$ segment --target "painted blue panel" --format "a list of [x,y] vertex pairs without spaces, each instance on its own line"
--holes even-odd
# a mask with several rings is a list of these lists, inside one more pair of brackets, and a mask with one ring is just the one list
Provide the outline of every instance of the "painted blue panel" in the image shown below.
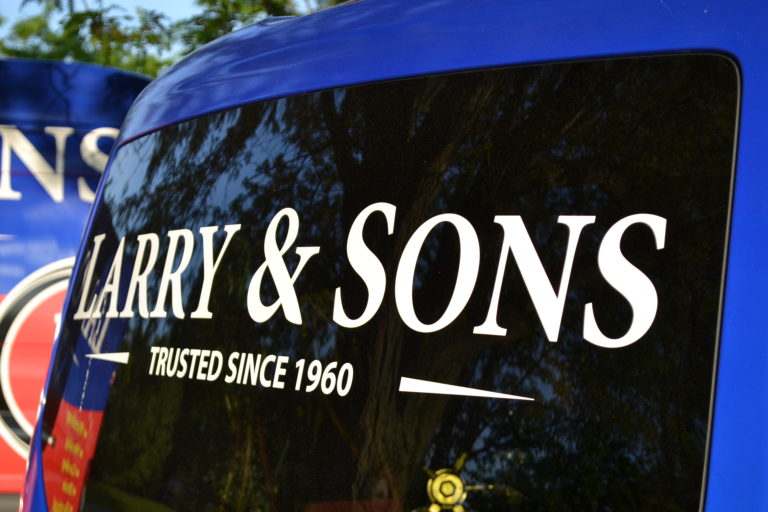
[[[0,135],[4,158],[0,175],[0,296],[5,294],[24,277],[44,265],[76,253],[91,201],[87,193],[95,191],[105,161],[125,113],[135,98],[148,82],[146,77],[94,65],[28,60],[0,60]],[[53,185],[46,189],[42,182],[55,176],[41,177],[61,171],[61,185]],[[83,140],[89,133],[100,155],[86,154],[88,148],[83,146]],[[60,133],[63,143],[57,154],[64,159],[57,165],[56,129],[72,130]],[[107,133],[97,131],[104,128],[111,130]]]
[[755,50],[767,8],[756,3],[710,7],[705,2],[653,2],[633,1],[541,2],[505,1],[447,2],[442,0],[422,2],[382,1],[353,3],[286,22],[252,27],[232,34],[202,48],[153,83],[129,114],[123,135],[126,139],[160,126],[205,113],[266,98],[348,84],[434,72],[517,63],[611,55],[697,49],[714,49],[759,57]]

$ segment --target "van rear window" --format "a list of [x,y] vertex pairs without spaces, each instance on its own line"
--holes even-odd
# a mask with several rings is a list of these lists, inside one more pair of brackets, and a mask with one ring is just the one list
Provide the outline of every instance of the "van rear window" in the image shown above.
[[736,66],[722,56],[687,54],[490,69],[339,88],[261,102],[162,128],[121,148],[111,166],[75,282],[43,420],[48,441],[43,456],[49,505],[92,510],[437,511],[533,510],[697,510],[703,495],[729,216],[739,86]]

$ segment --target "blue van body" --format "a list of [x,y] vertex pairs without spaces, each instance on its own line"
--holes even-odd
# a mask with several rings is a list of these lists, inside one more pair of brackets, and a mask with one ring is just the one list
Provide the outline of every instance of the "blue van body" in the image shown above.
[[[131,109],[121,130],[120,146],[158,129],[206,114],[269,99],[342,86],[437,73],[511,65],[639,55],[705,52],[725,55],[738,65],[741,82],[735,161],[735,176],[725,285],[704,511],[768,510],[768,343],[763,322],[767,308],[768,273],[762,266],[768,259],[768,210],[763,194],[768,187],[768,155],[765,142],[768,119],[768,31],[768,5],[761,1],[721,2],[661,0],[657,2],[622,0],[608,3],[596,0],[579,2],[465,1],[425,0],[418,3],[398,0],[363,0],[295,19],[262,22],[229,35],[195,52],[145,89]],[[39,425],[32,445],[23,510],[46,510],[41,457],[41,433]],[[77,264],[82,265],[83,247]]]

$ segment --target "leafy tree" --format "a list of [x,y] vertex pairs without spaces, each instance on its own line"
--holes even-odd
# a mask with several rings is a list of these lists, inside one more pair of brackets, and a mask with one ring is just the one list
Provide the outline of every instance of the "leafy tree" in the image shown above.
[[293,14],[297,12],[290,0],[197,0],[196,4],[201,11],[172,24],[167,15],[157,10],[137,8],[134,14],[115,4],[104,5],[101,1],[93,8],[83,1],[82,8],[72,0],[26,0],[21,4],[36,3],[41,7],[40,12],[22,19],[12,25],[9,35],[0,44],[0,56],[80,61],[116,67],[156,77],[162,70],[187,53],[223,35],[266,16]]
[[196,5],[201,8],[201,12],[174,24],[174,33],[186,53],[192,51],[198,47],[237,29],[252,23],[267,14],[275,16],[289,15],[295,12],[289,2],[285,0],[197,0]]

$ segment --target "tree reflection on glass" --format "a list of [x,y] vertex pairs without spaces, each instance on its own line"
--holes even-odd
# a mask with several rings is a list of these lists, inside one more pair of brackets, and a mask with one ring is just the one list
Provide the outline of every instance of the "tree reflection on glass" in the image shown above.
[[[170,126],[124,146],[114,162],[94,232],[111,232],[113,249],[118,237],[211,225],[243,224],[218,271],[211,301],[213,320],[129,319],[123,336],[133,359],[116,376],[91,471],[86,509],[138,498],[182,510],[414,510],[430,506],[425,488],[431,472],[461,464],[467,510],[694,510],[701,492],[730,191],[737,85],[733,64],[718,56],[689,55],[536,66],[428,77],[325,91],[261,103]],[[429,335],[410,330],[402,321],[391,293],[399,258],[415,229],[432,216],[448,212],[463,216],[474,226],[481,248],[480,273],[468,306],[450,326]],[[149,345],[278,354],[354,364],[356,380],[348,397],[148,376]],[[494,215],[521,215],[554,287],[561,272],[569,231],[557,223],[557,215],[595,215],[579,242],[558,341],[549,343],[513,259],[508,262],[497,315],[506,337],[471,334],[486,319],[503,236]],[[660,303],[653,327],[639,342],[622,349],[603,349],[587,343],[581,335],[585,303],[594,303],[598,323],[608,336],[621,336],[633,318],[629,305],[601,276],[595,260],[602,235],[618,220],[633,213],[650,213],[667,218],[666,249],[656,251],[650,231],[640,226],[628,230],[621,249],[655,284]],[[304,323],[293,326],[279,313],[264,324],[252,322],[245,307],[247,284],[264,259],[264,233],[276,211],[294,207],[302,221],[296,246],[321,247],[294,284]],[[393,232],[388,236],[383,216],[370,216],[364,238],[387,270],[387,294],[374,319],[358,329],[343,329],[331,321],[334,289],[341,286],[344,307],[351,318],[361,314],[368,298],[365,284],[346,262],[346,236],[358,212],[379,201],[398,207]],[[453,291],[460,249],[455,230],[434,229],[422,249],[414,283],[414,310],[425,323],[440,318]],[[397,393],[401,376],[536,397],[533,403]],[[202,279],[197,252],[184,279],[186,299],[198,296]],[[278,298],[269,278],[260,293],[267,304]],[[291,269],[298,262],[291,249],[285,257]],[[158,274],[150,276],[150,289],[157,289]]]

